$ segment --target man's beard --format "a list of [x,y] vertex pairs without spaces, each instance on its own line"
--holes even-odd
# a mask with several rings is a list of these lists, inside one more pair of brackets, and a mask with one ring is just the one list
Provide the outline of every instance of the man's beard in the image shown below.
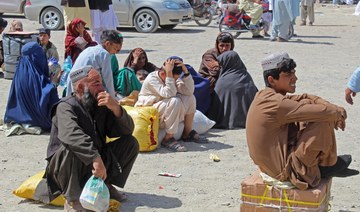
[[84,93],[82,97],[82,104],[87,111],[92,115],[93,115],[95,111],[98,106],[97,105],[97,101],[95,97],[90,93],[88,88],[87,87],[84,89]]

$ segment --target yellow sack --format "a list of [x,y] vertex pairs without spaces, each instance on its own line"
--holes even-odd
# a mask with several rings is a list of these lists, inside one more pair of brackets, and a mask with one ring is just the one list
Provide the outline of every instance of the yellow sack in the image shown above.
[[137,107],[123,106],[124,108],[134,121],[135,127],[133,135],[138,141],[140,147],[140,151],[152,151],[156,149],[158,145],[159,120],[159,115],[158,110],[150,106],[144,107]]
[[[36,188],[39,183],[44,175],[45,171],[40,171],[40,172],[24,181],[20,186],[20,187],[13,191],[13,194],[19,197],[33,200],[33,196]],[[65,202],[65,197],[64,199],[63,195],[61,195],[49,203],[52,205],[59,206],[63,206]]]
[[[29,178],[23,182],[20,186],[20,187],[13,191],[13,194],[19,197],[33,200],[33,196],[36,188],[39,183],[44,175],[45,171],[40,171],[40,172]],[[119,211],[120,209],[121,203],[113,199],[110,199],[109,205],[108,212],[112,212]],[[64,206],[65,200],[64,196],[60,194],[57,198],[50,202],[51,205],[58,206]]]

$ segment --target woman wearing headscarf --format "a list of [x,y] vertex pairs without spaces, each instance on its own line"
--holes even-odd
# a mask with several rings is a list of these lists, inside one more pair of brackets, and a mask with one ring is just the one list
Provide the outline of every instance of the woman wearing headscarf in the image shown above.
[[146,52],[141,48],[134,48],[129,54],[124,63],[124,67],[128,67],[133,69],[137,75],[139,80],[142,82],[145,79],[148,74],[154,71],[159,69],[157,66],[148,61],[148,58]]
[[246,119],[247,113],[255,95],[258,90],[239,55],[234,51],[227,51],[217,57],[220,67],[220,74],[214,89],[214,94],[212,99],[212,103],[208,112],[208,117],[216,122],[215,128],[228,129],[241,128],[245,128]]
[[142,48],[134,48],[129,54],[124,63],[124,67],[120,69],[118,67],[118,63],[115,55],[112,56],[112,64],[114,83],[115,91],[123,96],[128,96],[134,91],[140,91],[142,82],[144,81],[148,74],[154,71],[160,69],[148,61],[148,58],[145,52]]
[[199,72],[200,73],[202,77],[207,78],[210,82],[210,89],[212,93],[220,73],[220,67],[217,58],[219,55],[226,51],[233,50],[234,48],[234,41],[233,37],[230,33],[226,32],[222,32],[217,36],[216,40],[215,47],[206,51],[203,55],[202,57],[202,61],[200,65]]
[[38,127],[46,131],[50,131],[51,125],[50,111],[53,104],[59,100],[56,88],[50,79],[47,61],[44,51],[38,43],[34,42],[29,42],[22,47],[21,54],[11,86],[7,105],[4,119],[5,123],[10,123],[27,124]]
[[65,58],[66,58],[70,55],[71,58],[74,65],[76,59],[83,50],[88,47],[97,45],[98,44],[94,41],[93,41],[90,35],[86,30],[85,28],[86,22],[79,18],[74,18],[67,27],[67,33],[65,39]]

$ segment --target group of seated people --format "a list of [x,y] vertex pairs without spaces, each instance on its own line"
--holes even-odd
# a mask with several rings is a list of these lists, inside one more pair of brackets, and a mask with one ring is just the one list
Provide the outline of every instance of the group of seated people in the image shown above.
[[[165,114],[161,121],[166,125],[161,125],[169,134],[163,139],[163,145],[174,151],[183,151],[187,148],[169,148],[174,145],[167,145],[169,139],[175,140],[171,135],[177,132],[178,122],[184,121],[185,125],[183,140],[190,138],[198,142],[202,140],[196,131],[192,130],[192,122],[197,105],[194,95],[195,84],[191,72],[187,69],[192,67],[184,64],[181,58],[173,57],[173,70],[166,71],[167,61],[159,67],[150,62],[144,49],[136,48],[131,51],[126,59],[122,68],[120,68],[115,54],[121,50],[123,39],[121,33],[115,30],[105,30],[101,37],[101,44],[97,45],[92,41],[90,36],[84,28],[85,24],[81,19],[75,19],[69,24],[65,42],[65,56],[71,56],[73,63],[71,73],[84,67],[89,66],[99,71],[106,91],[118,101],[136,92],[135,97],[140,99],[131,106],[147,106],[151,105],[157,108],[161,115]],[[215,128],[228,129],[245,128],[246,114],[257,89],[239,55],[234,50],[234,39],[230,33],[223,32],[216,37],[215,48],[209,50],[204,54],[200,67],[199,74],[209,87],[208,95],[211,100],[208,111],[202,111],[212,120],[216,122]],[[40,45],[34,42],[30,42],[23,47],[21,56],[10,92],[7,110],[5,116],[5,122],[11,123],[28,124],[39,127],[46,131],[51,129],[51,117],[49,112],[52,105],[59,100],[56,86],[60,78],[60,75],[52,76],[47,65],[46,51],[38,52],[32,49],[39,49]],[[173,107],[169,102],[165,107],[156,106],[156,102],[175,97],[179,94],[192,97],[191,104],[184,104],[184,111],[180,110],[176,113],[178,117],[169,117],[166,111]],[[69,76],[66,87],[66,97],[75,92]],[[37,78],[30,80],[22,75],[28,75],[28,68],[37,74]],[[42,89],[42,95],[36,95],[35,89],[28,89],[24,84]],[[161,76],[165,79],[159,79],[150,87],[149,80],[154,76]],[[83,48],[79,48],[78,37],[81,37],[86,44]],[[24,98],[21,90],[34,93]],[[167,78],[174,78],[175,87],[169,84]],[[153,95],[151,100],[144,101],[144,96]],[[174,71],[171,77],[167,77],[169,71]],[[187,113],[192,114],[190,118],[186,118]],[[39,111],[34,115],[35,107]],[[49,96],[56,96],[56,98],[49,98]],[[27,79],[27,83],[21,82]],[[175,145],[179,142],[171,142]],[[48,108],[44,110],[43,105]]]
[[[160,144],[171,151],[180,152],[188,151],[186,147],[173,136],[178,131],[180,121],[184,122],[181,141],[185,142],[206,143],[207,139],[199,135],[192,127],[196,109],[195,84],[189,69],[180,57],[174,56],[167,58],[160,68],[150,63],[144,50],[136,47],[126,60],[123,68],[119,69],[115,54],[121,50],[123,42],[123,35],[115,30],[104,30],[101,36],[101,43],[95,46],[87,37],[83,22],[74,20],[72,28],[73,37],[81,36],[84,48],[77,50],[70,50],[73,42],[79,47],[76,39],[66,38],[69,49],[66,53],[74,59],[74,64],[67,80],[66,97],[59,99],[56,86],[50,80],[60,80],[50,78],[46,55],[39,43],[31,42],[24,45],[11,87],[4,121],[37,126],[50,133],[50,141],[47,152],[48,165],[38,193],[35,197],[47,203],[63,193],[66,200],[65,208],[81,210],[79,197],[86,181],[92,174],[105,180],[110,192],[110,197],[121,201],[126,199],[126,195],[118,192],[113,185],[123,188],[138,154],[139,148],[136,138],[132,136],[134,129],[134,122],[119,102],[133,91],[138,91],[138,98],[134,107],[152,106],[158,110],[160,118],[160,128],[165,128],[166,134]],[[295,92],[296,79],[295,72],[296,63],[286,54],[272,54],[262,62],[265,82],[267,87],[259,92],[238,53],[234,51],[234,39],[230,33],[223,32],[217,36],[214,48],[206,51],[202,57],[199,73],[209,85],[210,107],[206,115],[217,122],[215,127],[225,129],[246,128],[250,156],[263,172],[279,180],[290,180],[297,188],[304,189],[318,185],[320,177],[330,177],[342,174],[348,176],[354,173],[348,173],[351,156],[337,156],[335,143],[334,128],[345,129],[346,110],[313,95],[286,95]],[[106,137],[119,137],[114,141],[106,143]],[[300,146],[296,142],[305,143]]]

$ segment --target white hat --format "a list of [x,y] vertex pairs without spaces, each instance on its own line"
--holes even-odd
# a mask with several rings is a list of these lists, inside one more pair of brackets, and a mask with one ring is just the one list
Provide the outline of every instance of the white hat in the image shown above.
[[278,64],[283,61],[284,58],[290,58],[288,54],[288,53],[283,52],[281,53],[276,53],[269,55],[262,60],[261,64],[263,71],[269,70],[273,69],[278,68]]
[[82,67],[71,72],[70,75],[70,79],[73,85],[75,85],[76,82],[88,76],[88,74],[92,68],[92,66],[86,66]]

